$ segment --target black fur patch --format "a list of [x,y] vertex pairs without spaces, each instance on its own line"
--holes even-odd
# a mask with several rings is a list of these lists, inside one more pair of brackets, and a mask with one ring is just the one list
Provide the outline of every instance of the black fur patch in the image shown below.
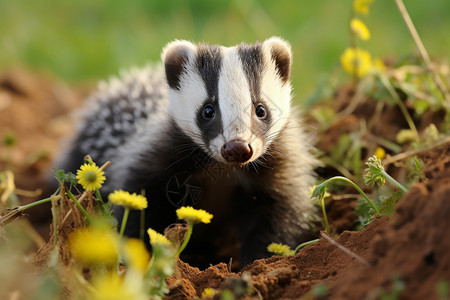
[[261,44],[257,43],[257,44],[250,45],[242,44],[238,46],[238,51],[243,67],[246,76],[249,84],[252,102],[254,103],[258,102],[261,98],[261,75],[263,68],[263,59],[261,47]]
[[[249,86],[253,108],[252,126],[251,130],[263,139],[264,135],[270,127],[272,119],[270,110],[263,99],[261,94],[263,91],[261,76],[264,65],[263,55],[262,53],[261,44],[257,43],[252,45],[242,44],[238,47],[238,51]],[[257,119],[255,112],[256,108],[260,103],[265,107],[267,116],[263,119]],[[272,99],[268,99],[268,101],[272,101]]]
[[167,81],[170,87],[177,90],[180,90],[180,77],[184,69],[184,64],[188,62],[188,50],[183,46],[178,46],[171,49],[166,55],[164,63],[165,65],[165,69]]
[[218,88],[218,81],[222,63],[222,56],[221,51],[219,46],[214,46],[199,44],[197,50],[197,59],[196,64],[199,72],[205,84],[209,99],[217,98]]
[[[146,224],[145,229],[150,227],[162,233],[166,227],[177,221],[175,210],[182,206],[194,206],[198,199],[199,195],[191,193],[186,193],[186,188],[196,188],[201,192],[202,187],[200,183],[194,182],[185,182],[186,186],[180,186],[178,191],[172,183],[185,175],[192,175],[205,165],[208,160],[208,155],[201,150],[176,124],[172,119],[169,126],[165,129],[167,132],[167,139],[160,143],[145,145],[146,151],[143,151],[140,156],[135,158],[135,162],[127,166],[129,175],[124,178],[122,188],[131,193],[135,192],[139,194],[144,188],[149,202],[148,209],[146,209]],[[130,218],[125,231],[127,236],[135,237],[139,237],[140,219],[140,211],[130,211]],[[117,214],[120,221],[123,211],[120,207]],[[144,237],[148,246],[148,237],[147,233]]]
[[278,74],[281,78],[281,79],[284,85],[285,84],[289,81],[290,77],[291,69],[291,55],[288,50],[284,47],[279,45],[274,45],[271,50],[272,58],[275,62],[276,68],[277,68]]
[[[223,132],[222,120],[218,102],[218,82],[222,64],[222,54],[219,46],[212,46],[199,44],[197,50],[197,58],[196,65],[200,75],[203,79],[208,96],[202,106],[197,109],[197,117],[196,122],[202,133],[202,137],[206,144],[208,145],[210,141]],[[208,104],[212,105],[215,111],[215,115],[213,119],[209,120],[204,119],[202,114],[204,106]]]

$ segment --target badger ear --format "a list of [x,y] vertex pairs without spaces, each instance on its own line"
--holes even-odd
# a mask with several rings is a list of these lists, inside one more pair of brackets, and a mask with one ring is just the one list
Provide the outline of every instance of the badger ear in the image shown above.
[[165,47],[161,56],[164,63],[166,78],[168,83],[171,88],[178,90],[180,89],[180,79],[183,72],[186,68],[187,64],[194,59],[196,51],[195,45],[187,41],[181,40],[177,40],[170,43]]
[[272,37],[263,42],[263,48],[269,53],[272,60],[274,61],[277,72],[281,79],[284,84],[288,82],[290,78],[292,59],[291,47],[288,43],[280,38],[276,37]]

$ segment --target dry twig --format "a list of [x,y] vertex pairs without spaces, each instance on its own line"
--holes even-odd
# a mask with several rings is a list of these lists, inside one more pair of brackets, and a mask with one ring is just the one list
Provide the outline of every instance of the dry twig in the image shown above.
[[448,144],[450,144],[450,137],[447,137],[427,147],[420,149],[416,149],[403,152],[394,156],[391,156],[383,160],[382,163],[385,166],[393,163],[399,161],[403,160],[410,157],[436,149],[440,148]]
[[450,105],[450,95],[448,90],[442,80],[439,76],[435,71],[432,65],[430,58],[418,33],[412,21],[404,4],[402,0],[396,0],[396,3],[400,12],[411,35],[417,47],[419,52],[425,63],[428,70],[432,76],[435,83],[438,88],[447,102],[447,105]]
[[332,239],[327,235],[323,232],[321,232],[321,236],[331,244],[349,255],[353,257],[365,265],[370,267],[371,266],[370,263],[363,259],[363,258],[347,248],[338,243]]

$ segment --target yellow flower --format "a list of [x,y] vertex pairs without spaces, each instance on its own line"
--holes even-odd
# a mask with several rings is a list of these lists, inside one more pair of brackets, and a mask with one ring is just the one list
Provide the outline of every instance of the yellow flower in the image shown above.
[[277,255],[286,256],[295,254],[294,253],[294,251],[287,245],[282,244],[278,243],[271,243],[267,248],[268,251]]
[[403,144],[408,142],[412,142],[416,141],[416,134],[410,129],[403,129],[399,131],[396,136],[396,140],[399,144]]
[[378,59],[374,59],[373,62],[372,66],[375,72],[382,73],[384,73],[385,72],[387,68],[383,61],[384,60]]
[[347,48],[340,58],[343,69],[347,72],[351,74],[355,74],[359,77],[363,77],[365,75],[370,71],[372,66],[370,53],[368,51],[358,48]]
[[350,28],[353,33],[362,40],[369,40],[370,38],[370,32],[366,25],[360,20],[356,18],[353,18],[350,22]]
[[162,245],[171,246],[171,242],[163,235],[150,228],[147,231],[150,238],[151,245],[152,244],[158,244]]
[[72,256],[83,263],[90,264],[106,263],[111,264],[116,262],[118,258],[118,242],[113,232],[109,230],[89,227],[91,228],[83,228],[75,230],[69,237],[69,246]]
[[424,137],[426,142],[435,142],[439,141],[440,137],[440,135],[439,131],[435,125],[436,124],[432,123],[426,127],[423,133],[423,137]]
[[210,222],[213,217],[213,215],[201,209],[195,209],[192,207],[188,206],[186,207],[182,207],[176,210],[176,213],[179,219],[183,219],[189,223],[193,223],[193,224],[202,222],[206,224]]
[[76,178],[86,191],[94,191],[100,188],[105,180],[104,171],[100,170],[98,166],[94,164],[90,164],[86,163],[86,164],[82,165],[77,172]]
[[201,296],[203,298],[208,298],[213,297],[216,293],[216,291],[212,288],[205,288],[202,293]]
[[144,244],[141,240],[137,239],[128,239],[125,245],[125,254],[130,266],[135,269],[143,273],[146,271],[148,264],[150,260],[150,256]]
[[147,199],[142,195],[138,195],[135,193],[131,194],[122,190],[118,190],[111,193],[108,197],[109,199],[113,204],[122,206],[130,209],[141,210],[147,208]]
[[379,147],[377,147],[375,151],[375,155],[378,159],[382,160],[386,155],[386,153],[384,149],[385,148]]
[[119,300],[128,299],[145,300],[149,298],[142,290],[142,286],[134,280],[134,282],[128,281],[125,279],[123,279],[116,274],[106,274],[106,275],[95,277],[93,278],[92,283],[93,288],[91,292],[91,296],[90,299],[97,300]]
[[369,12],[369,5],[375,0],[354,0],[353,5],[353,10],[358,13],[363,15],[367,15]]

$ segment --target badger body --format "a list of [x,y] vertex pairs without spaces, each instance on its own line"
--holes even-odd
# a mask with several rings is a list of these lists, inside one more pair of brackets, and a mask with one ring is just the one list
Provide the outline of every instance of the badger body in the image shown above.
[[[193,238],[185,251],[185,259],[198,265],[206,265],[232,244],[239,245],[241,265],[269,255],[265,247],[273,241],[294,246],[309,238],[308,218],[312,212],[308,194],[313,181],[312,168],[314,159],[309,152],[309,144],[291,104],[290,70],[292,58],[289,44],[278,38],[271,38],[261,43],[229,47],[195,44],[185,41],[175,41],[167,45],[162,54],[163,67],[150,67],[132,70],[100,85],[99,90],[88,99],[79,130],[69,149],[60,161],[59,167],[73,171],[79,167],[85,155],[89,153],[98,165],[110,159],[112,163],[106,170],[107,181],[101,191],[106,195],[118,189],[139,193],[144,190],[150,204],[145,214],[145,228],[150,227],[160,232],[177,221],[175,210],[181,206],[189,205],[206,210],[215,215],[211,224],[196,226]],[[126,227],[126,235],[138,237],[140,228],[139,212],[132,212]],[[115,210],[120,222],[122,212],[118,206]]]

